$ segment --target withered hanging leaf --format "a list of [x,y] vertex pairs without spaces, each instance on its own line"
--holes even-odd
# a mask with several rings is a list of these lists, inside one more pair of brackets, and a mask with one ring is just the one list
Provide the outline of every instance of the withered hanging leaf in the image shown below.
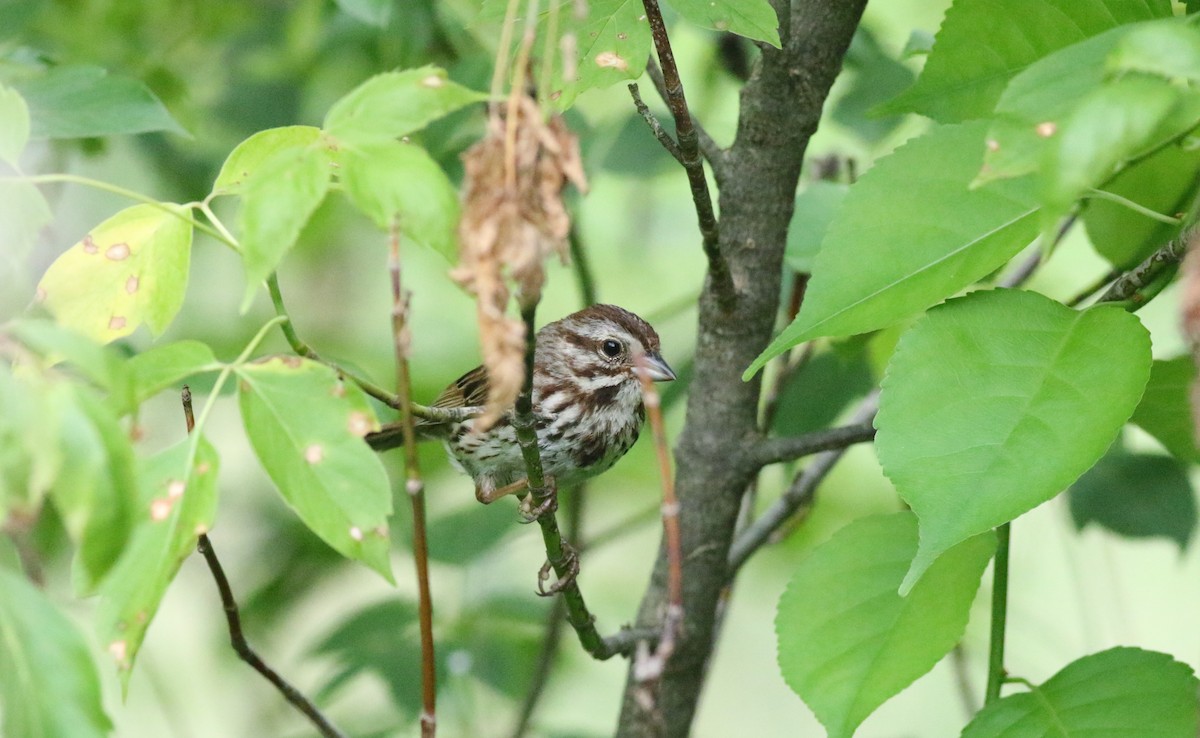
[[558,115],[545,122],[535,100],[521,94],[491,109],[486,136],[464,154],[465,176],[463,213],[459,228],[460,260],[451,277],[476,296],[483,358],[490,379],[487,409],[476,424],[486,429],[514,404],[524,381],[525,326],[522,321],[507,315],[511,281],[516,286],[519,305],[525,306],[537,303],[545,278],[543,260],[556,253],[565,263],[570,219],[562,200],[562,191],[568,180],[584,191],[587,186],[577,140]]

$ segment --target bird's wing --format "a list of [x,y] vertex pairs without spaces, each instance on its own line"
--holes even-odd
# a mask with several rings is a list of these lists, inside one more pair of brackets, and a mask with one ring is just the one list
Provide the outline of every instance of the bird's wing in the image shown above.
[[479,366],[459,378],[445,389],[434,401],[433,407],[442,408],[451,408],[472,407],[485,405],[487,401],[489,384],[487,371],[484,366]]

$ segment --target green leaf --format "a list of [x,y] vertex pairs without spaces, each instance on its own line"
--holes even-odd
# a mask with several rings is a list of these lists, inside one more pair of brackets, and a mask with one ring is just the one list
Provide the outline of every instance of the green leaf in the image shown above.
[[130,334],[144,321],[155,335],[162,333],[183,305],[188,276],[192,231],[187,208],[163,202],[160,207],[144,204],[125,209],[102,223],[53,262],[38,285],[38,295],[61,323],[99,342],[106,343]]
[[836,98],[832,111],[832,119],[868,143],[878,143],[890,135],[904,120],[901,115],[879,115],[876,110],[912,84],[915,76],[908,66],[900,62],[880,44],[875,35],[866,26],[860,25],[856,30],[843,62],[844,71],[849,72],[847,81],[838,85],[844,85],[844,92]]
[[30,115],[28,107],[24,99],[16,90],[0,85],[0,159],[16,168],[18,160],[30,137]]
[[83,388],[60,393],[59,401],[62,420],[57,441],[63,455],[62,467],[49,493],[66,529],[77,546],[73,576],[77,593],[81,596],[92,594],[116,562],[129,541],[138,516],[138,478],[136,474],[134,453],[128,436],[111,411]]
[[237,145],[224,162],[212,188],[213,193],[220,195],[242,194],[245,182],[262,168],[266,162],[281,151],[309,147],[319,140],[321,133],[320,129],[312,126],[289,126],[259,131]]
[[241,221],[241,246],[247,281],[242,310],[246,310],[259,286],[276,268],[288,251],[293,247],[306,223],[324,199],[329,187],[331,164],[330,153],[324,147],[309,146],[285,148],[268,157],[243,183]]
[[878,162],[851,187],[832,222],[816,258],[803,306],[797,317],[754,362],[743,376],[748,378],[772,357],[798,344],[817,337],[851,335],[885,327],[933,305],[996,270],[1029,244],[1038,233],[1034,184],[1031,179],[1005,182],[972,190],[967,186],[979,168],[985,122],[938,128],[909,142]]
[[7,529],[11,520],[13,527],[22,527],[37,517],[44,496],[58,475],[64,460],[57,438],[61,421],[57,406],[50,400],[46,383],[33,373],[14,374],[6,362],[0,364],[0,443],[0,529]]
[[69,367],[88,379],[97,387],[107,392],[111,403],[124,412],[130,412],[134,405],[131,375],[119,351],[110,346],[102,345],[76,331],[46,319],[25,319],[11,322],[7,327],[9,333],[35,355],[40,356],[47,368],[52,366],[60,371]]
[[444,70],[432,65],[420,68],[379,74],[367,80],[334,104],[326,116],[323,127],[326,133],[339,141],[360,144],[377,143],[413,133],[422,129],[429,123],[467,105],[487,99],[487,95],[473,91],[449,80]]
[[216,358],[208,345],[194,340],[184,340],[159,346],[134,356],[127,362],[135,391],[135,402],[140,403],[165,389],[179,384],[182,380],[200,373],[220,370],[223,366]]
[[382,229],[388,229],[395,223],[405,235],[440,252],[449,260],[457,256],[457,228],[459,217],[458,193],[438,164],[420,146],[388,140],[376,144],[351,147],[339,152],[339,175],[347,195],[357,208],[367,215]]
[[1159,24],[1133,29],[1122,37],[1107,60],[1107,69],[1110,74],[1119,75],[1136,72],[1158,75],[1168,80],[1200,81],[1200,32],[1191,24],[1178,23],[1174,24]]
[[98,66],[63,66],[50,69],[41,75],[13,81],[12,85],[22,94],[28,104],[31,116],[33,137],[55,139],[93,137],[163,131],[186,135],[186,131],[178,124],[159,100],[138,80],[109,73]]
[[[635,79],[642,75],[652,46],[652,37],[641,0],[592,0],[588,5],[588,17],[575,30],[578,47],[575,80],[564,80],[565,85],[558,103],[566,108],[581,92]],[[572,3],[566,2],[560,14],[565,15],[572,13]]]
[[[476,504],[470,504],[429,520],[427,533],[429,557],[433,560],[460,566],[466,566],[480,559],[482,555],[493,548],[513,531],[512,520],[506,516],[494,514],[489,508]],[[401,534],[405,540],[411,543],[411,527],[404,527]],[[463,531],[470,531],[470,535],[463,535]]]
[[1197,733],[1196,680],[1191,667],[1173,660],[1170,655],[1132,648],[1120,647],[1085,657],[1071,663],[1043,684],[1030,691],[1007,696],[985,707],[962,732],[962,738],[1032,738],[1036,736],[1069,736],[1073,738],[1110,738],[1114,736],[1155,736],[1159,738],[1190,738]]
[[[987,136],[988,151],[976,185],[1041,170],[1050,149],[1064,125],[1090,96],[1105,94],[1098,91],[1111,84],[1107,71],[1110,56],[1128,34],[1142,30],[1171,26],[1179,21],[1167,19],[1120,27],[1062,49],[1038,61],[1013,79],[996,105],[995,120]],[[1193,93],[1179,89],[1183,103],[1171,112],[1156,131],[1156,143],[1163,143],[1193,127],[1200,112]],[[1105,115],[1104,111],[1084,111],[1078,114],[1085,116]],[[1102,133],[1101,125],[1090,123],[1092,135]],[[1073,125],[1089,130],[1089,124],[1074,120]],[[1139,120],[1134,112],[1131,120]]]
[[1200,462],[1200,453],[1197,449],[1195,437],[1195,423],[1192,412],[1190,398],[1196,375],[1196,368],[1192,357],[1187,355],[1168,360],[1154,361],[1144,395],[1130,420],[1153,436],[1174,456],[1183,461],[1193,463]]
[[391,492],[382,463],[361,438],[379,427],[364,393],[355,385],[342,382],[331,368],[315,362],[288,357],[238,367],[239,399],[245,429],[257,456],[286,501],[312,531],[343,555],[363,562],[391,581],[387,520],[392,511]]
[[51,222],[52,214],[49,205],[38,189],[31,183],[14,180],[0,179],[0,252],[10,256],[14,259],[24,258],[35,241],[40,230]]
[[86,641],[76,627],[34,587],[16,574],[0,568],[0,672],[4,677],[0,682],[0,733],[15,738],[98,738],[110,735],[113,726],[103,709],[100,682]]
[[787,243],[784,258],[789,267],[798,272],[811,274],[816,256],[819,252],[820,246],[839,208],[849,189],[847,185],[823,181],[816,181],[809,184],[796,198],[793,214],[788,230]]
[[831,350],[821,351],[807,361],[801,369],[792,376],[779,394],[772,430],[779,435],[800,435],[830,427],[853,400],[864,396],[875,387],[876,382],[868,356],[866,342],[857,338],[833,345]]
[[211,529],[216,511],[217,495],[218,457],[216,451],[202,436],[196,435],[145,460],[140,470],[141,488],[138,524],[131,542],[100,589],[101,599],[96,613],[98,633],[117,667],[123,688],[127,688],[130,673],[148,628],[167,589],[183,562],[195,549],[199,535]]
[[704,28],[729,32],[752,39],[766,42],[777,48],[781,48],[778,18],[772,6],[765,0],[668,0],[669,4],[685,19]]
[[1164,80],[1148,77],[1129,77],[1103,86],[1085,96],[1063,120],[1056,135],[1050,139],[1042,167],[1044,218],[1056,219],[1067,212],[1076,200],[1093,188],[1099,187],[1115,173],[1119,167],[1195,126],[1200,109],[1200,97],[1190,98]]
[[920,520],[921,542],[902,589],[908,591],[940,554],[962,541],[1016,518],[1065,489],[1105,453],[1135,408],[1149,378],[1150,338],[1135,316],[1111,305],[1077,312],[1036,293],[1011,290],[974,292],[933,310],[902,337],[883,381],[875,445],[883,470]]
[[[1182,214],[1190,204],[1200,178],[1200,150],[1182,146],[1168,146],[1122,171],[1104,185],[1103,190],[1131,200],[1153,211],[1173,216]],[[1089,239],[1097,252],[1118,269],[1125,270],[1133,267],[1177,233],[1177,227],[1154,220],[1123,205],[1103,199],[1090,199],[1083,211],[1082,217]]]
[[341,11],[362,22],[382,28],[386,27],[390,18],[393,4],[392,0],[336,0],[336,3]]
[[[328,700],[353,678],[364,672],[377,674],[387,684],[393,702],[402,709],[411,713],[420,709],[421,657],[417,633],[417,608],[415,603],[407,600],[390,599],[369,605],[359,610],[332,629],[313,649],[314,654],[327,657],[336,662],[335,672],[318,691],[317,700]],[[440,648],[437,653],[444,654],[446,649]],[[438,674],[445,674],[445,669],[438,669]]]
[[961,639],[981,576],[996,547],[995,536],[988,532],[960,543],[942,556],[905,598],[896,593],[917,547],[917,520],[910,512],[862,518],[843,528],[801,562],[780,600],[776,621],[780,668],[787,683],[809,706],[833,738],[850,738],[867,715],[929,670]]
[[884,108],[889,113],[917,112],[947,124],[989,116],[1010,80],[1033,63],[1057,50],[1121,25],[1148,19],[1170,17],[1172,12],[1170,0],[1010,0],[1000,3],[989,0],[956,0],[947,12],[921,75],[914,86]]
[[1119,535],[1130,538],[1163,537],[1176,542],[1182,552],[1187,546],[1197,524],[1197,508],[1193,490],[1186,472],[1178,460],[1164,456],[1129,453],[1118,446],[1105,456],[1069,489],[1070,510],[1076,527],[1081,530],[1091,521]]

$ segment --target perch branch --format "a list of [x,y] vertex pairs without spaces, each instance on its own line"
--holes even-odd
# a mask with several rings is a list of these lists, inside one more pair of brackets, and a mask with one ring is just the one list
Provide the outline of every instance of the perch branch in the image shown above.
[[[711,137],[699,122],[696,117],[692,115],[691,122],[696,132],[698,144],[701,153],[710,163],[719,183],[723,171],[724,159],[726,153]],[[661,99],[666,103],[667,99],[666,86],[662,71],[652,57],[648,62],[646,71]]]
[[1185,230],[1176,237],[1150,255],[1137,266],[1120,276],[1096,302],[1128,302],[1131,309],[1137,309],[1146,303],[1149,298],[1140,292],[1153,282],[1168,269],[1176,265],[1183,257],[1191,240],[1200,232],[1200,226],[1193,226]]
[[663,148],[678,162],[682,165],[684,163],[683,156],[678,145],[667,132],[642,99],[637,83],[629,83],[627,86],[637,110]]
[[761,466],[792,460],[819,452],[839,449],[859,443],[874,440],[875,428],[867,422],[835,428],[827,429],[798,436],[769,438],[758,443],[753,450],[754,461]]

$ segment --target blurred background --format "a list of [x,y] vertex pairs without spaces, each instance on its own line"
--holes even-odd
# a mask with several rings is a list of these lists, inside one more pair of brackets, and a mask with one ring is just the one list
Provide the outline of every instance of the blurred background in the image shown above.
[[[187,132],[37,144],[26,171],[78,173],[176,203],[202,199],[229,150],[256,130],[290,124],[318,124],[331,103],[373,73],[434,62],[473,89],[488,89],[495,29],[475,22],[478,0],[257,0],[8,0],[0,3],[0,76],[45,63],[94,65],[144,81]],[[219,403],[208,434],[222,457],[220,512],[211,537],[238,594],[250,640],[264,658],[317,701],[352,735],[415,736],[420,682],[407,501],[399,494],[393,526],[395,590],[365,568],[347,563],[303,527],[280,500],[249,449],[234,402]],[[536,529],[520,525],[514,504],[477,505],[470,482],[450,469],[439,446],[422,447],[430,510],[441,736],[509,736],[531,682],[551,602],[533,595],[544,552]],[[1011,671],[1040,682],[1076,657],[1118,644],[1139,645],[1200,665],[1198,556],[1183,540],[1127,541],[1093,527],[1077,532],[1062,496],[1014,524],[1008,646]],[[580,245],[593,272],[598,298],[638,312],[658,329],[667,359],[682,375],[667,391],[669,433],[676,438],[682,423],[703,267],[695,218],[684,175],[652,138],[621,85],[583,95],[567,116],[582,143],[591,192],[572,196]],[[110,662],[95,649],[117,735],[126,738],[312,735],[305,721],[233,654],[212,580],[198,557],[191,557],[172,586],[148,635],[124,702]],[[734,589],[694,733],[698,738],[822,736],[824,731],[780,678],[775,662],[774,609],[792,569],[805,552],[855,517],[901,508],[868,447],[855,448],[824,485],[809,517],[748,564]],[[279,276],[298,333],[321,353],[391,386],[390,299],[384,237],[339,197],[323,204]],[[940,0],[895,0],[870,6],[808,155],[852,160],[858,172],[924,127],[922,120],[870,117],[867,111],[910,85],[947,3]],[[581,586],[604,634],[632,619],[657,549],[659,483],[651,446],[645,440],[586,492]],[[429,403],[446,384],[478,363],[473,303],[447,276],[447,261],[415,246],[404,253],[407,285],[413,292],[413,365],[416,399]],[[858,736],[892,738],[956,735],[981,697],[986,666],[987,574],[962,648],[869,719]],[[231,359],[273,313],[264,291],[245,315],[237,310],[244,278],[237,255],[201,235],[196,241],[185,307],[161,342],[195,337]],[[823,347],[798,381],[783,392],[775,430],[795,434],[834,424],[878,380],[894,335]],[[567,630],[530,734],[579,738],[612,734],[625,675],[625,661],[591,661]],[[671,32],[693,112],[722,145],[733,138],[740,84],[756,53],[747,42],[677,23]],[[74,185],[50,185],[54,221],[31,250],[9,250],[0,261],[0,319],[21,314],[47,265],[93,226],[130,203],[114,195]],[[1067,297],[1108,270],[1080,234],[1074,234],[1031,285],[1055,297]],[[480,109],[453,114],[425,131],[421,141],[457,180],[459,155],[482,131]],[[180,440],[179,398],[166,392],[143,407],[141,447],[148,453]],[[582,307],[577,274],[571,266],[553,266],[539,317],[544,323]],[[1182,353],[1168,294],[1143,311],[1159,359]],[[56,603],[86,624],[94,604],[71,598],[66,547],[49,567],[49,590]],[[796,470],[769,468],[760,480],[760,505],[775,499]],[[810,199],[792,238],[812,240],[820,202]],[[144,329],[124,342],[132,352],[153,345]],[[643,96],[666,122],[663,106],[643,83]],[[1154,450],[1153,440],[1130,432],[1133,447]],[[287,352],[281,337],[273,334],[263,351]],[[399,473],[399,451],[385,459]]]

